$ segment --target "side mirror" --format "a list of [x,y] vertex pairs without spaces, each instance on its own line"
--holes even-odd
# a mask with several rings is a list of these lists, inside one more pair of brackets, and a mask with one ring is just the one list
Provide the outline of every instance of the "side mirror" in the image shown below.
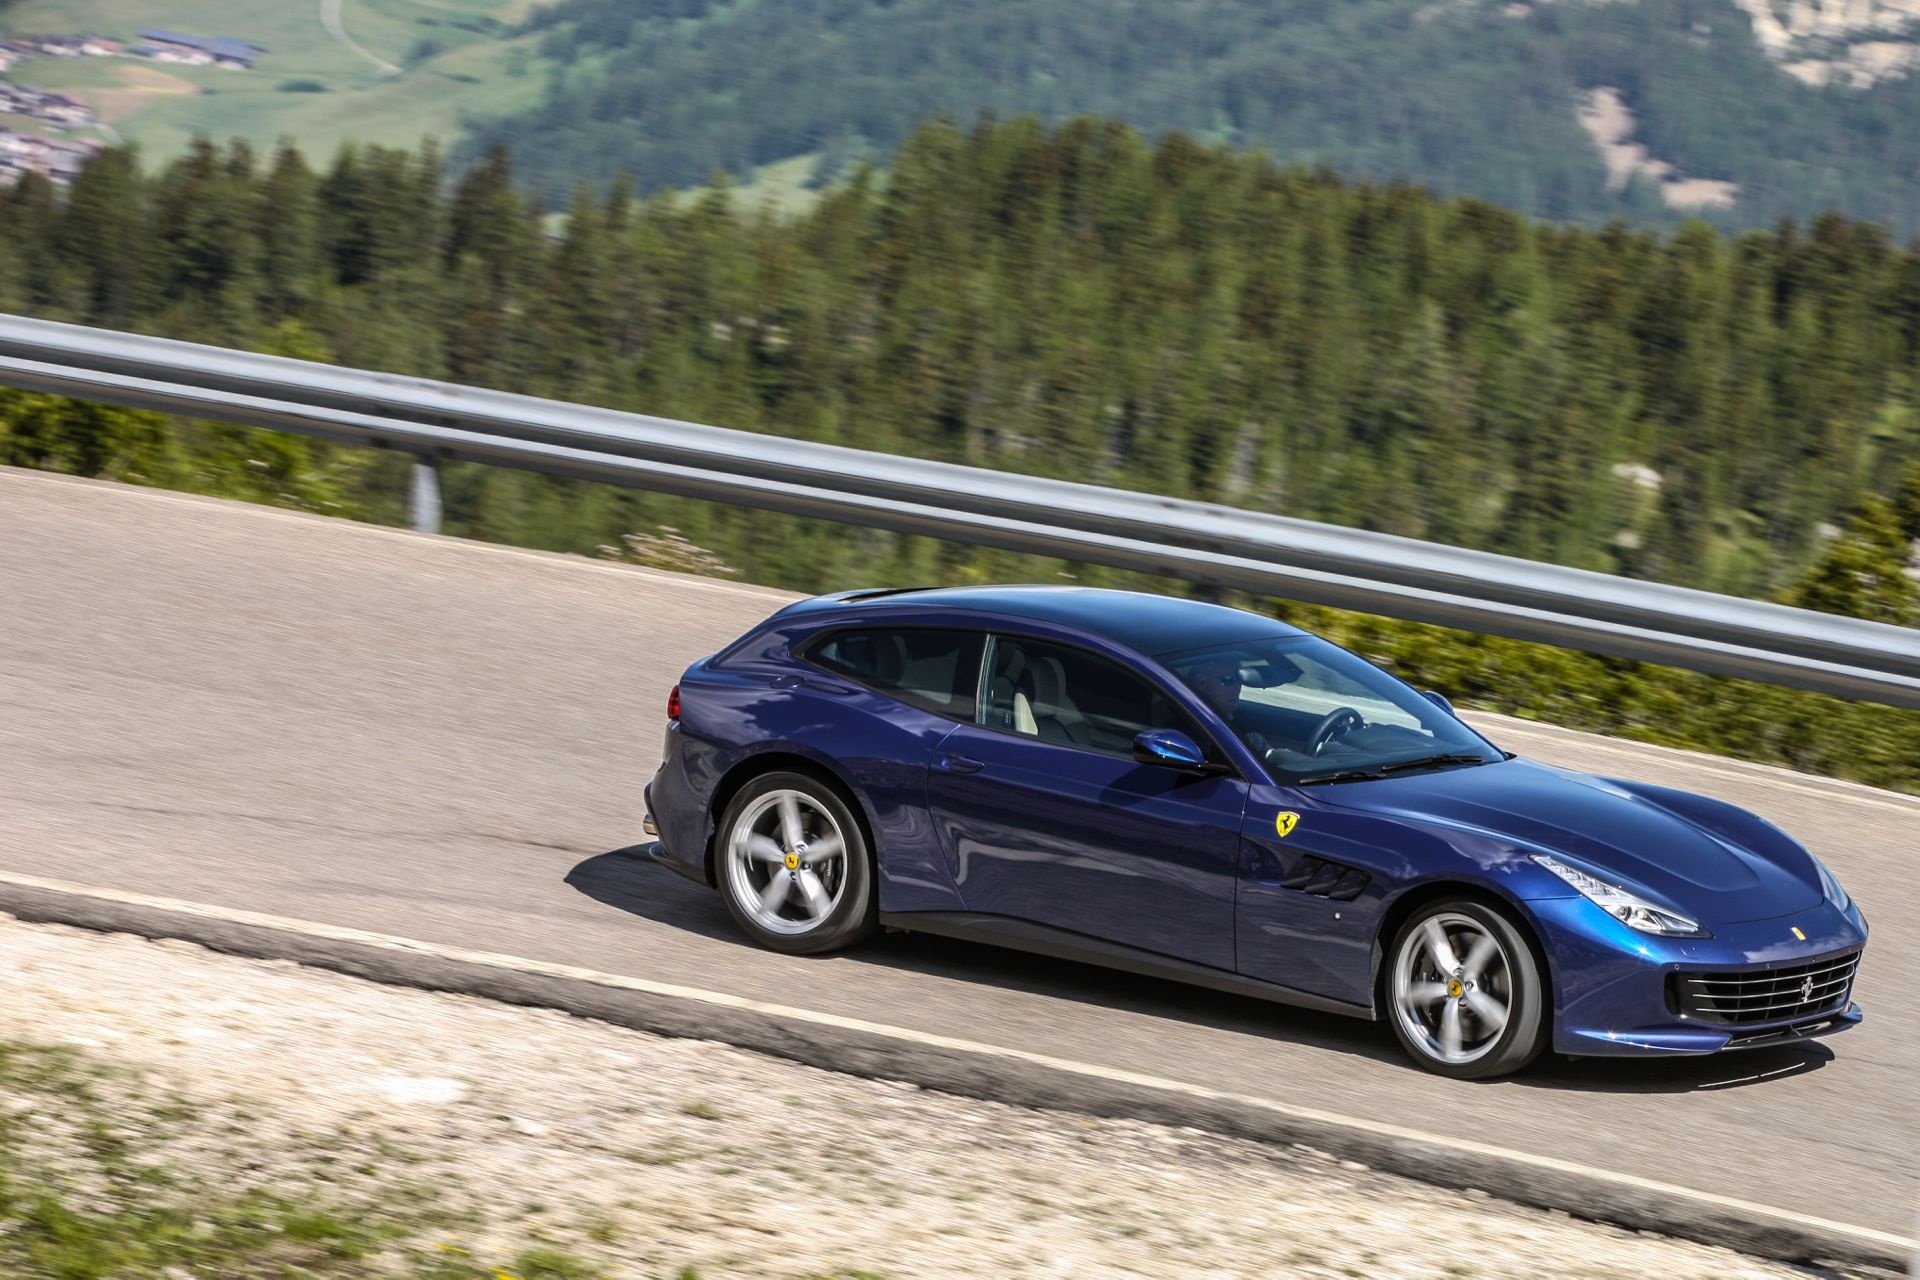
[[1167,729],[1149,729],[1138,734],[1134,740],[1133,755],[1137,761],[1181,769],[1203,769],[1208,766],[1204,753],[1191,737],[1179,730]]
[[1457,713],[1449,700],[1439,692],[1430,689],[1422,691],[1425,697],[1450,715],[1457,717]]

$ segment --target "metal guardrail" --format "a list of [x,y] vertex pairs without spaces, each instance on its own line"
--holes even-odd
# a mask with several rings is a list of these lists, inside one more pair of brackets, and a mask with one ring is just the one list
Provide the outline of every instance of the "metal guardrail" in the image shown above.
[[1920,709],[1920,631],[1207,503],[794,440],[426,380],[17,317],[0,316],[0,384],[409,452],[415,456],[414,527],[437,527],[439,502],[434,463],[461,459],[1134,570],[1215,585]]

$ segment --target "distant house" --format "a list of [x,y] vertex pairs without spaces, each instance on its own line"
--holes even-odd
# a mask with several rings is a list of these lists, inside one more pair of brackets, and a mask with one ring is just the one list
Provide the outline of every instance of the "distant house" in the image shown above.
[[62,124],[76,125],[90,123],[94,117],[94,110],[82,100],[66,95],[48,92],[42,94],[36,114],[39,118]]
[[213,57],[201,50],[168,45],[157,45],[142,43],[134,47],[132,53],[136,56],[164,63],[184,65],[213,65]]
[[58,183],[67,183],[77,176],[89,157],[100,149],[101,144],[94,141],[60,141],[0,128],[0,182],[11,183],[27,172],[39,173]]
[[11,186],[28,168],[24,155],[24,148],[17,147],[15,140],[21,136],[0,128],[0,186]]
[[71,126],[91,123],[94,119],[94,110],[82,100],[66,95],[0,80],[0,110],[26,116],[56,124]]
[[0,90],[0,101],[8,110],[52,123],[71,126],[91,123],[94,118],[93,109],[82,100],[66,95],[22,85],[8,85]]
[[69,182],[78,175],[88,159],[99,149],[100,144],[88,141],[66,142],[48,140],[44,163],[47,176],[59,182]]
[[138,33],[143,44],[133,52],[159,61],[195,65],[214,65],[234,69],[249,69],[267,49],[250,42],[227,37],[201,37],[157,29],[143,29]]
[[126,52],[125,46],[117,41],[95,36],[83,37],[80,52],[87,56],[117,56]]

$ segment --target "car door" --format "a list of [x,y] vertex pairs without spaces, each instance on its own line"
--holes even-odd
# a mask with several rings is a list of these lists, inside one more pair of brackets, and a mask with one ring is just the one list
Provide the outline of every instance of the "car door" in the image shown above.
[[[1237,910],[1237,968],[1242,975],[1353,1004],[1371,1003],[1372,948],[1386,899],[1412,873],[1406,851],[1429,838],[1339,803],[1367,782],[1298,787],[1260,783],[1251,789],[1246,812],[1244,858]],[[1350,707],[1369,725],[1419,728],[1419,719],[1303,648],[1288,655],[1296,677],[1281,685],[1242,688],[1234,722],[1278,747],[1282,758],[1331,712]]]
[[822,688],[821,716],[810,727],[778,734],[809,742],[849,773],[868,804],[874,833],[880,907],[888,911],[949,911],[962,905],[948,875],[946,860],[925,816],[926,785],[931,758],[955,724],[975,719],[983,633],[974,629],[912,626],[882,622],[839,628],[817,635],[801,648],[804,661],[846,684],[799,678],[787,671],[775,680]]
[[1176,728],[1209,745],[1209,740],[1167,692],[1140,673],[1084,648],[1031,637],[999,634],[989,636],[976,722],[958,726],[936,750],[929,782],[929,811],[967,911],[1025,920],[1230,971],[1234,964],[1235,876],[1247,786],[1241,779],[1137,762],[1130,753],[1134,736],[1146,728]]

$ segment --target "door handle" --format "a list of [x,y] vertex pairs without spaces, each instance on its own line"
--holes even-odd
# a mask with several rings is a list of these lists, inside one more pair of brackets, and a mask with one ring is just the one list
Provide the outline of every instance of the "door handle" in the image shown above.
[[781,674],[770,678],[768,682],[772,688],[785,690],[805,688],[820,692],[839,695],[848,695],[857,691],[852,687],[793,674]]
[[947,771],[962,774],[970,774],[978,772],[985,767],[985,762],[974,758],[955,754],[946,754],[941,761],[941,767]]

